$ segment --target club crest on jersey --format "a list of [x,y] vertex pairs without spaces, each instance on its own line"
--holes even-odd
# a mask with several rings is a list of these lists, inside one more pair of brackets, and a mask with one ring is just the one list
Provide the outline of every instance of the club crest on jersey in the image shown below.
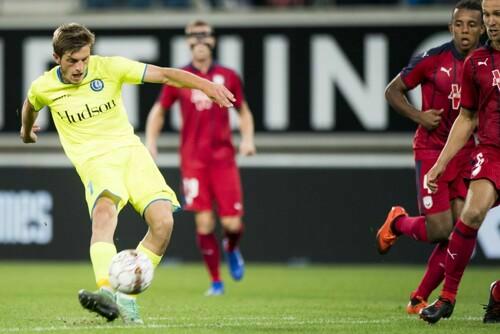
[[433,205],[433,201],[431,196],[427,196],[423,197],[423,204],[426,209],[430,209]]
[[497,86],[497,87],[500,92],[500,71],[497,69],[496,69],[492,71],[493,77],[492,87],[493,86]]
[[95,79],[91,81],[90,84],[91,89],[96,92],[100,91],[104,88],[104,84],[102,80],[98,79]]

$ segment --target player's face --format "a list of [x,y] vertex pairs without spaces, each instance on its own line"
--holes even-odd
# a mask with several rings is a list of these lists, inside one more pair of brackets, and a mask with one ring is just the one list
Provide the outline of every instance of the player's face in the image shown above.
[[480,37],[485,30],[481,21],[481,12],[477,10],[463,9],[455,9],[452,22],[450,24],[450,30],[452,34],[455,45],[459,51],[465,54],[477,47]]
[[62,78],[65,83],[75,84],[79,84],[84,78],[87,71],[88,63],[90,58],[91,50],[90,46],[88,45],[83,47],[77,51],[73,52],[67,52],[61,57],[54,53],[54,59],[56,63],[60,65],[61,70]]
[[212,50],[215,45],[215,39],[212,34],[211,28],[207,26],[200,26],[198,27],[192,27],[187,33],[187,42],[191,50],[192,54],[193,60],[201,61],[206,60],[210,58],[212,54]]
[[494,45],[500,45],[500,0],[483,0],[482,6],[483,8],[483,18],[486,28],[489,39],[493,42]]

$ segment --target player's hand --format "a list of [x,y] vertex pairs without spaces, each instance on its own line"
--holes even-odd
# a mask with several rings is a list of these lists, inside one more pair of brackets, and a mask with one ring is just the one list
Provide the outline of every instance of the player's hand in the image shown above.
[[37,133],[40,129],[40,126],[36,125],[33,125],[32,129],[29,132],[25,130],[25,129],[22,125],[20,132],[20,137],[24,143],[36,143],[37,141],[37,136],[36,131]]
[[256,154],[256,148],[254,142],[250,140],[242,140],[239,146],[239,151],[240,155],[245,156],[251,156]]
[[438,186],[437,182],[440,176],[442,175],[444,171],[444,167],[438,164],[435,164],[428,172],[424,177],[424,183],[423,187],[428,190],[428,192],[432,193],[436,193],[437,189],[438,191]]
[[204,93],[222,107],[228,108],[233,106],[233,102],[236,100],[234,96],[225,86],[221,84],[217,84],[210,82],[209,83],[206,88],[203,89]]
[[421,125],[428,130],[432,130],[438,127],[440,123],[442,117],[441,114],[443,113],[443,109],[438,110],[434,109],[430,109],[420,113],[419,122],[420,126]]

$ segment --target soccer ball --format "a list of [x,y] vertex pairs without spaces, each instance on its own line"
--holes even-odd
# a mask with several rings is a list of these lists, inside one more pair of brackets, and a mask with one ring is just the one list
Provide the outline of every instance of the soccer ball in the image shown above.
[[152,263],[146,255],[136,250],[130,249],[128,250],[124,250],[118,253],[113,258],[109,270],[109,280],[112,288],[123,293],[130,294],[137,294],[144,291],[149,287],[152,281],[154,272]]

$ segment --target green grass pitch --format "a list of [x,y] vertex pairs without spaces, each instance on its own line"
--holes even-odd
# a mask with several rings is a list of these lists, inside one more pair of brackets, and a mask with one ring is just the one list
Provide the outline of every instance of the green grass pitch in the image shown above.
[[385,333],[438,333],[457,334],[500,333],[500,325],[482,325],[483,310],[481,304],[487,303],[489,283],[500,276],[500,271],[496,268],[471,267],[465,274],[455,311],[452,318],[431,326],[413,316],[406,315],[405,308],[409,293],[421,276],[423,268],[407,266],[320,266],[290,267],[279,265],[248,264],[246,276],[242,282],[232,282],[227,276],[227,270],[223,268],[226,281],[226,295],[219,297],[204,297],[203,293],[208,286],[207,274],[202,264],[163,266],[158,269],[152,287],[138,298],[145,325],[136,327],[124,326],[121,320],[109,323],[82,309],[77,302],[77,292],[80,288],[95,289],[90,263],[46,263],[0,262],[0,333],[170,333],[218,333]]

